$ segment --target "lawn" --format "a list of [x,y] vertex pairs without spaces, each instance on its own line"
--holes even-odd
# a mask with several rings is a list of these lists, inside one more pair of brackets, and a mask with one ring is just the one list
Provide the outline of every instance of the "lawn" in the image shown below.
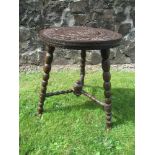
[[[19,107],[20,109],[20,133],[19,137],[20,141],[20,155],[134,155],[135,147],[134,136],[135,132],[134,127],[135,129],[134,118],[135,120],[134,109],[135,96],[134,87],[134,72],[117,71],[112,71],[112,77],[111,81],[112,85],[112,90],[113,98],[112,96],[113,112],[113,126],[112,131],[106,132],[105,127],[105,114],[102,108],[85,96],[76,97],[74,94],[54,96],[46,99],[44,108],[45,110],[41,118],[36,115],[38,101],[39,97],[38,98],[42,76],[42,72],[35,72],[26,73],[24,72],[20,73],[20,95],[19,93],[20,103]],[[66,70],[62,71],[58,71],[52,72],[47,91],[49,92],[57,90],[72,88],[73,85],[78,78],[79,80],[79,72],[74,70]],[[103,86],[102,71],[90,71],[86,73],[85,82],[85,90],[94,95],[100,100],[104,100],[102,84]]]

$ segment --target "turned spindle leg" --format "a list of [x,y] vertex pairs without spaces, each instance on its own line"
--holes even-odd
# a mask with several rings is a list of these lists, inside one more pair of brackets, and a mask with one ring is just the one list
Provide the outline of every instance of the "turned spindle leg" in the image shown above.
[[51,46],[48,46],[48,47],[45,59],[45,63],[43,69],[44,72],[43,77],[41,89],[39,102],[38,107],[38,114],[42,114],[43,110],[44,103],[45,99],[47,86],[49,77],[49,73],[51,69],[51,65],[53,58],[53,53],[55,48]]
[[112,124],[111,121],[112,114],[111,111],[111,85],[110,81],[111,77],[110,70],[110,63],[109,58],[110,50],[108,49],[104,49],[102,50],[101,51],[102,61],[103,77],[104,83],[103,85],[104,89],[105,103],[104,107],[106,114],[106,128],[109,129],[110,129]]
[[82,84],[83,86],[84,84],[85,70],[85,64],[86,54],[86,50],[82,50],[81,53],[81,57],[80,70],[80,80]]

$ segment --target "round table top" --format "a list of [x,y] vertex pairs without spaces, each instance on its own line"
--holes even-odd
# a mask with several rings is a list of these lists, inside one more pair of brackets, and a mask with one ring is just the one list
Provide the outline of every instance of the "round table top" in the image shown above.
[[56,47],[59,47],[71,49],[101,49],[114,47],[119,45],[119,43],[122,37],[122,35],[116,32],[114,32],[110,30],[98,28],[84,27],[53,27],[55,28],[50,28],[44,29],[39,32],[39,35],[42,41],[49,45]]

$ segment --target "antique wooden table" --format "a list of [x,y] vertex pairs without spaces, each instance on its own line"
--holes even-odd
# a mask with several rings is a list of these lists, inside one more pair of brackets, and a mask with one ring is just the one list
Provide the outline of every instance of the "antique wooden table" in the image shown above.
[[[50,96],[68,93],[73,93],[78,96],[82,94],[88,97],[93,100],[98,104],[99,104],[104,107],[104,109],[106,113],[106,127],[107,129],[111,128],[111,119],[112,115],[111,110],[111,85],[110,81],[111,77],[110,72],[110,62],[109,60],[110,48],[118,46],[122,37],[121,34],[108,30],[104,29],[85,27],[62,27],[58,28],[51,28],[45,29],[40,31],[39,35],[42,41],[46,44],[48,48],[45,59],[45,63],[43,69],[44,71],[41,91],[40,94],[40,98],[38,106],[38,113],[42,115],[45,98]],[[80,78],[73,87],[72,89],[54,92],[48,93],[46,93],[46,90],[48,82],[49,77],[49,73],[51,69],[51,65],[53,58],[53,54],[55,47],[59,47],[67,49],[74,49],[81,50],[81,57],[80,74]],[[104,89],[105,103],[102,102],[98,100],[93,96],[89,94],[84,90],[83,91],[85,72],[85,66],[86,50],[100,50],[102,59],[103,78],[104,82],[103,87]]]

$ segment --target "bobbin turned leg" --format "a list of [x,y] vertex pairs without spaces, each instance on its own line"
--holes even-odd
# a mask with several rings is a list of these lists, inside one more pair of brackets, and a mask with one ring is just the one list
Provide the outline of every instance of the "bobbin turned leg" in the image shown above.
[[38,107],[38,114],[42,114],[43,110],[44,103],[45,99],[47,86],[49,77],[49,73],[51,69],[51,65],[53,58],[53,53],[55,48],[51,46],[46,47],[48,48],[47,51],[45,59],[45,63],[43,69],[44,72],[43,77],[41,89],[39,102]]
[[102,50],[101,51],[102,61],[103,77],[104,83],[103,85],[104,89],[105,103],[104,107],[106,114],[106,128],[109,129],[110,129],[112,124],[111,121],[112,114],[111,111],[111,85],[110,81],[111,77],[110,70],[110,63],[109,58],[110,50],[108,49],[104,49]]
[[82,84],[83,86],[84,84],[85,70],[85,64],[86,54],[86,50],[82,50],[81,53],[81,57],[80,70],[80,80]]

